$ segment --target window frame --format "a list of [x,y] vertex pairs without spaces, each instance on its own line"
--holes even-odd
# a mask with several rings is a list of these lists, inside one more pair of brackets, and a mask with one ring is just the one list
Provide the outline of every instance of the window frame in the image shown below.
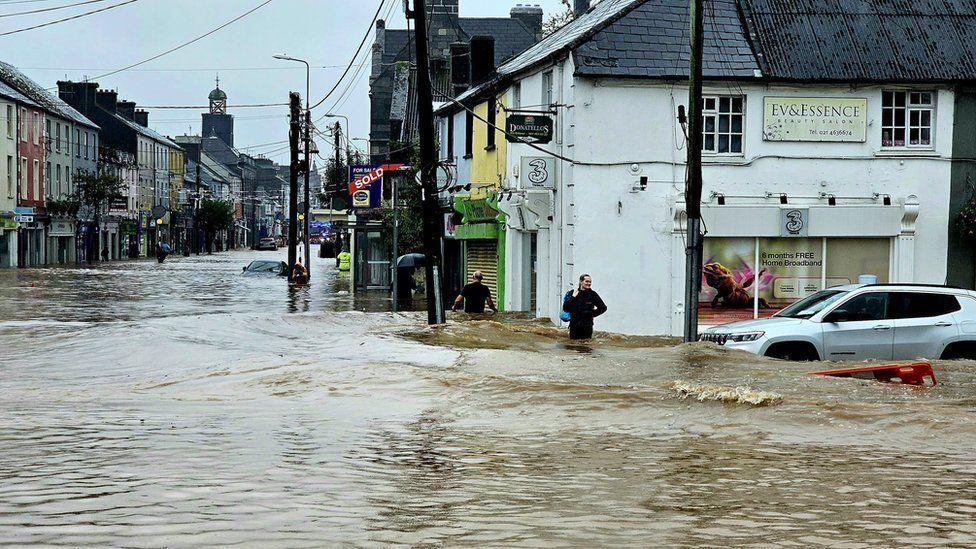
[[7,155],[7,182],[7,195],[8,199],[12,199],[16,198],[15,193],[15,186],[16,173],[15,158],[11,155]]
[[469,159],[473,157],[473,129],[474,117],[472,112],[466,110],[465,137],[465,159]]
[[454,114],[450,114],[447,118],[447,141],[446,145],[447,157],[452,163],[454,160]]
[[551,108],[555,99],[554,90],[554,71],[550,69],[542,73],[542,105]]
[[493,96],[489,98],[487,106],[486,127],[487,137],[485,151],[491,151],[496,149],[496,142],[498,107],[497,98]]
[[[740,157],[745,155],[746,115],[747,101],[745,95],[720,94],[704,94],[702,98],[702,154],[706,156],[725,157]],[[721,153],[719,144],[722,137],[726,137],[729,150]],[[721,130],[721,119],[725,116],[729,117],[728,127],[725,131]],[[734,136],[739,138],[739,151],[733,151]],[[738,131],[733,131],[735,117],[739,117],[740,122]],[[728,110],[723,110],[722,106],[723,100],[728,100]],[[709,133],[706,129],[711,118],[713,130]],[[739,112],[735,111],[734,107],[737,99],[740,105]],[[712,140],[711,148],[707,145],[709,136]],[[713,106],[709,108],[710,101]]]
[[[883,89],[881,101],[881,149],[886,150],[935,150],[935,136],[937,120],[937,91],[930,89]],[[928,143],[921,143],[911,144],[911,131],[918,131],[920,142],[922,130],[928,130],[929,134]],[[894,133],[899,130],[903,131],[904,142],[900,145],[896,144]],[[895,122],[899,110],[904,110],[903,121],[900,125]],[[892,131],[892,137],[889,144],[885,144],[885,131]],[[924,113],[928,113],[928,125],[923,125],[921,121]],[[885,124],[885,116],[891,110],[890,124]],[[904,97],[904,104],[899,106],[897,100],[899,95]],[[918,113],[918,124],[913,124],[912,115]],[[929,99],[927,103],[921,101],[923,95],[928,95]],[[892,98],[890,105],[886,100],[890,93]],[[913,96],[918,96],[918,102],[912,103]]]
[[6,123],[7,131],[7,139],[15,139],[16,111],[13,105],[9,104],[6,107],[7,125]]

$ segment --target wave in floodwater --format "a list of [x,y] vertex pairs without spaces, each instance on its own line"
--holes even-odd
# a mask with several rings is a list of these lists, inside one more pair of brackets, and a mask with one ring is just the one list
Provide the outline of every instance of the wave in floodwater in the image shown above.
[[0,273],[0,518],[0,545],[130,546],[151,547],[232,545],[282,547],[345,545],[513,546],[528,545],[601,546],[974,546],[976,515],[976,362],[935,362],[939,386],[924,389],[807,375],[822,365],[785,363],[702,344],[682,345],[672,339],[600,334],[589,343],[569,342],[564,330],[514,314],[479,319],[458,314],[446,326],[427,328],[422,313],[386,314],[384,296],[356,294],[325,259],[312,264],[313,285],[299,292],[276,280],[240,277],[241,264],[267,254],[238,253],[70,269],[42,269]]

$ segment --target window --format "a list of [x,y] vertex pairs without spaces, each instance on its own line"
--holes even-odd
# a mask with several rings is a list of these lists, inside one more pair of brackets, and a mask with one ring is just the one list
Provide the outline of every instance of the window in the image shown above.
[[934,110],[933,92],[884,91],[882,95],[882,147],[931,148]]
[[447,158],[453,162],[454,158],[454,116],[453,114],[448,117],[447,122]]
[[703,101],[703,152],[718,154],[741,154],[743,150],[743,142],[744,102],[742,96],[704,96]]
[[76,157],[80,157],[81,155],[81,149],[80,151],[81,144],[80,133],[80,129],[76,129],[75,136],[76,140],[75,141],[75,151]]
[[881,292],[875,292],[873,293],[861,294],[840,305],[840,306],[825,317],[825,321],[830,322],[830,318],[836,315],[848,321],[878,321],[886,318],[887,310],[888,294]]
[[20,130],[21,132],[21,141],[27,142],[28,138],[28,114],[26,109],[21,109],[21,126]]
[[[62,166],[58,164],[57,169],[56,184],[57,196],[60,196],[62,192],[61,182],[62,176]],[[47,168],[50,170],[50,167]]]
[[52,133],[51,128],[51,119],[46,120],[44,137],[45,143],[45,147],[47,151],[51,150]]
[[64,174],[65,190],[65,194],[69,194],[72,192],[71,183],[71,176],[69,167],[65,165]]
[[474,119],[473,114],[469,111],[466,112],[465,131],[465,158],[471,158],[473,153],[473,127]]
[[60,123],[56,123],[56,148],[57,152],[61,152],[61,125]]
[[6,177],[7,197],[11,199],[15,198],[14,191],[14,158],[8,155],[6,161]]
[[38,160],[35,159],[33,162],[33,196],[34,200],[40,200],[41,196],[40,185],[40,174],[41,168]]
[[[46,166],[45,175],[46,179],[45,181],[48,187],[48,191],[50,191],[52,171],[51,168],[51,163],[47,161]],[[58,167],[60,171],[60,166],[58,166]]]
[[487,115],[488,124],[486,124],[487,136],[487,143],[486,150],[493,150],[496,146],[496,127],[495,127],[497,116],[497,102],[495,97],[491,97],[488,102]]
[[890,318],[897,319],[903,319],[937,317],[961,310],[958,300],[954,296],[946,294],[897,292],[890,294]]
[[84,136],[85,146],[84,151],[85,149],[84,157],[86,160],[89,159],[90,152],[89,151],[89,133],[85,131]]
[[19,176],[19,180],[20,192],[22,198],[27,200],[28,196],[28,186],[27,182],[28,166],[28,162],[26,157],[21,157],[21,168]]
[[543,105],[550,106],[554,103],[553,82],[553,71],[549,70],[542,74],[542,93]]
[[516,110],[521,108],[521,82],[517,82],[512,86],[511,95],[511,102],[512,108]]
[[14,137],[15,117],[15,113],[13,105],[6,105],[6,119],[7,137],[12,139]]
[[35,145],[41,145],[40,136],[40,123],[39,114],[35,112],[36,113],[32,113],[32,119],[33,141]]

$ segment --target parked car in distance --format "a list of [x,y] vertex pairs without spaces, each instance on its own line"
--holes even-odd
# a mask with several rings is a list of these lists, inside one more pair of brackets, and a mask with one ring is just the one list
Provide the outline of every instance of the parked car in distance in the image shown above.
[[255,260],[243,268],[243,274],[246,276],[286,276],[288,269],[287,265],[284,261],[276,260]]
[[259,240],[255,250],[266,250],[277,251],[278,247],[276,240],[273,238],[263,238]]
[[730,323],[706,329],[699,339],[764,356],[789,360],[879,360],[928,358],[933,359],[976,359],[976,292],[943,286],[902,284],[842,285],[823,290],[791,305],[769,318]]

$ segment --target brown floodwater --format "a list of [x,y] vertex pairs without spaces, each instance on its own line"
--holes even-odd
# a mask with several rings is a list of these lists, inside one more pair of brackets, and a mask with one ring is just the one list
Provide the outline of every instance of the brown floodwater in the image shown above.
[[313,285],[291,292],[280,279],[241,277],[241,266],[268,253],[236,252],[217,255],[70,268],[0,271],[0,545],[167,547],[233,545],[271,547],[374,546],[609,546],[863,547],[976,546],[976,362],[936,362],[939,386],[926,389],[806,375],[821,366],[767,360],[702,344],[680,345],[669,339],[600,335],[589,344],[570,344],[563,331],[518,315],[477,318],[457,316],[446,327],[427,328],[420,313],[389,314],[385,296],[355,293],[324,259],[313,265]]

